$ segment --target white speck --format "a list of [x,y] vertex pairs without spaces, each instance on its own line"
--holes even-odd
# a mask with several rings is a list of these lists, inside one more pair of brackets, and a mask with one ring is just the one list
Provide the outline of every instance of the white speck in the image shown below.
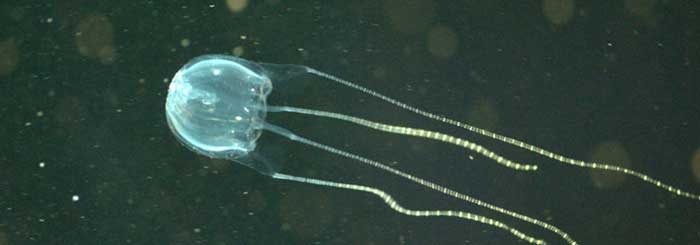
[[201,231],[201,229],[199,228],[194,228],[193,232],[194,230],[194,233],[200,233]]
[[244,40],[248,38],[247,37],[246,35],[242,35],[241,34],[240,39]]
[[42,117],[44,114],[44,112],[42,111],[38,111],[36,114],[37,117]]
[[23,125],[26,126],[30,126],[33,124],[31,122],[27,122]]
[[212,69],[212,71],[213,75],[217,76],[221,74],[221,70],[219,69]]
[[241,121],[243,118],[240,116],[235,116],[234,120],[235,119],[237,121]]
[[53,22],[53,18],[51,17],[50,17],[46,19],[47,24],[48,23],[52,23]]
[[470,155],[467,157],[471,160],[474,160],[474,157],[471,155]]
[[75,202],[79,201],[79,196],[77,195],[73,195],[72,197],[72,201]]
[[215,8],[215,4],[210,4],[209,7],[211,8]]
[[297,49],[299,52],[303,52],[305,50],[303,48],[299,48]]
[[37,165],[41,168],[44,168],[45,166],[45,162],[41,162]]

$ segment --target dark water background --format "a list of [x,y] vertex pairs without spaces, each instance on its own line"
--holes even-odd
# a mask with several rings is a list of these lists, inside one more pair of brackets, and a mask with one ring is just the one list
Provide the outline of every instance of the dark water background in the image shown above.
[[[254,61],[302,64],[345,78],[426,110],[445,115],[582,160],[611,159],[688,191],[700,194],[700,66],[700,9],[695,1],[432,1],[428,0],[336,1],[251,1],[241,9],[224,1],[28,1],[0,2],[0,245],[31,244],[525,244],[507,233],[478,223],[449,218],[414,218],[392,212],[381,200],[366,194],[273,180],[232,162],[203,158],[181,146],[169,130],[164,117],[164,104],[170,78],[189,59],[207,53],[235,54]],[[431,129],[464,137],[518,161],[540,164],[540,170],[534,173],[516,172],[463,149],[435,142],[381,133],[336,121],[289,114],[269,115],[269,121],[308,137],[377,160],[489,202],[555,224],[583,244],[698,244],[700,240],[700,202],[675,196],[634,178],[605,174],[569,166],[496,141],[418,117],[347,88],[309,76],[276,85],[269,104],[303,106],[349,114],[383,122]],[[498,219],[529,234],[559,245],[563,240],[544,229],[444,196],[362,164],[267,134],[259,142],[286,173],[376,186],[392,194],[407,207],[419,209],[451,209],[468,211]]]

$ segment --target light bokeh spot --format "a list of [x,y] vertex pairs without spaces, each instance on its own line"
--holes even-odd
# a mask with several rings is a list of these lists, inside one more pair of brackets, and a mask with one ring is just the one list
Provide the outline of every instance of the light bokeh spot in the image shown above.
[[237,46],[232,49],[232,53],[233,55],[238,57],[242,56],[245,52],[245,49],[241,46]]
[[626,13],[632,17],[636,18],[641,21],[641,22],[650,26],[655,26],[657,21],[656,13],[655,11],[658,1],[659,0],[624,0],[624,8]]
[[[591,162],[617,166],[625,168],[629,168],[630,162],[630,156],[623,144],[616,141],[608,141],[599,144],[594,148],[591,154]],[[603,189],[612,189],[621,185],[625,180],[627,176],[621,173],[611,171],[592,169],[589,171],[591,180],[596,187]]]
[[83,56],[96,59],[105,64],[111,64],[114,60],[115,53],[113,45],[113,26],[107,17],[101,14],[90,14],[80,19],[75,32],[75,43],[79,53]]
[[654,8],[657,3],[657,0],[624,0],[624,7],[626,11],[633,15],[642,17],[645,16],[651,16],[653,13]]
[[542,0],[542,10],[544,15],[550,23],[556,26],[562,26],[566,24],[571,20],[574,15],[575,9],[575,4],[574,0]]
[[694,151],[691,156],[690,162],[691,168],[692,173],[696,181],[700,182],[700,147]]
[[493,129],[497,127],[499,121],[499,117],[498,110],[491,100],[485,99],[480,99],[471,103],[468,109],[468,115],[467,117],[473,125],[477,125],[482,128],[488,128]]
[[457,35],[451,28],[443,26],[438,26],[430,29],[427,40],[428,50],[432,55],[441,58],[447,58],[451,57],[455,53],[457,49],[458,41]]
[[385,5],[385,9],[390,20],[392,27],[403,33],[413,34],[420,33],[426,30],[432,20],[434,8],[432,0],[386,0]]
[[245,9],[248,5],[248,0],[226,0],[226,5],[231,12],[235,13],[239,13],[245,10]]
[[180,43],[181,47],[185,48],[190,46],[191,45],[191,41],[189,39],[185,38],[181,40]]
[[19,62],[20,52],[14,39],[12,38],[0,42],[0,76],[8,75],[15,71],[16,67]]
[[5,231],[1,225],[0,227],[0,245],[10,245],[7,233]]

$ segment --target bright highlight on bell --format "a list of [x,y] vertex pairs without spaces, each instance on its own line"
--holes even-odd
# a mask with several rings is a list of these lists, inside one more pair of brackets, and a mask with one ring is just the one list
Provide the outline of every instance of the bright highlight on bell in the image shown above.
[[577,244],[571,236],[555,226],[540,220],[496,206],[370,159],[305,138],[265,120],[266,114],[283,112],[304,114],[341,120],[384,132],[435,140],[462,147],[482,155],[508,168],[525,171],[536,171],[538,166],[510,160],[480,145],[461,138],[434,131],[395,125],[390,125],[338,113],[286,106],[267,106],[267,97],[275,84],[305,74],[315,75],[370,95],[401,108],[431,119],[467,130],[544,156],[574,166],[618,172],[632,176],[677,195],[700,201],[700,196],[676,188],[633,170],[617,166],[599,163],[587,162],[566,157],[518,140],[482,129],[439,115],[424,111],[353,83],[305,66],[257,63],[231,56],[219,55],[205,55],[193,59],[176,73],[170,85],[166,102],[166,117],[172,131],[179,141],[192,150],[208,157],[232,160],[273,178],[331,187],[372,193],[382,199],[389,207],[402,214],[413,216],[446,216],[475,221],[502,229],[521,239],[533,244],[546,244],[543,240],[528,235],[498,220],[467,212],[448,210],[413,210],[404,208],[388,194],[378,188],[289,175],[281,173],[277,163],[268,160],[256,150],[266,145],[257,146],[257,141],[264,129],[294,141],[309,145],[380,169],[449,196],[528,222],[553,232],[570,244]]

